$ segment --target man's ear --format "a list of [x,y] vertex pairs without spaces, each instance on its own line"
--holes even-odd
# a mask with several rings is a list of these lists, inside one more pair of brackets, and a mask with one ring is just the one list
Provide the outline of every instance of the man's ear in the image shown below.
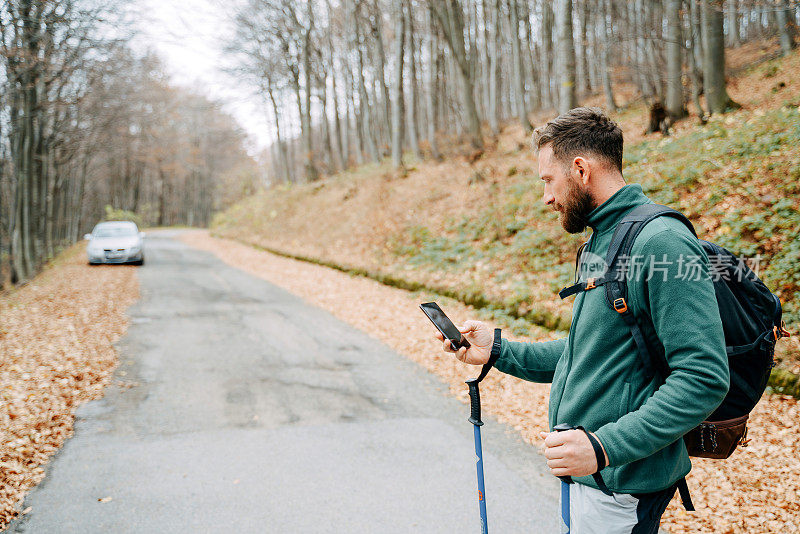
[[584,186],[588,186],[589,179],[590,175],[590,167],[588,161],[579,156],[573,159],[571,172],[576,180]]

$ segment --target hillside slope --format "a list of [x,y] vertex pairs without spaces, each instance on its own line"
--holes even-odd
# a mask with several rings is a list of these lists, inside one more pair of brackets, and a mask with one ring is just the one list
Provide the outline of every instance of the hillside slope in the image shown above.
[[[214,219],[213,233],[286,254],[364,273],[402,287],[424,287],[490,310],[494,317],[523,335],[532,323],[563,330],[569,326],[571,301],[561,302],[554,293],[572,278],[575,249],[585,237],[564,234],[553,212],[542,205],[535,155],[521,129],[510,125],[478,161],[458,154],[442,162],[416,162],[404,173],[393,171],[388,164],[369,165],[313,183],[275,187],[245,200]],[[800,53],[743,70],[729,85],[730,96],[743,105],[742,110],[719,117],[700,127],[693,118],[680,123],[671,137],[643,135],[645,110],[635,104],[615,116],[626,133],[625,176],[628,183],[641,183],[649,197],[682,210],[693,222],[700,236],[725,246],[741,256],[756,258],[759,274],[784,302],[787,327],[794,332],[800,331],[800,84],[793,74],[800,69]],[[800,370],[800,345],[796,336],[780,344],[781,366],[796,373]],[[549,117],[536,117],[537,125]]]

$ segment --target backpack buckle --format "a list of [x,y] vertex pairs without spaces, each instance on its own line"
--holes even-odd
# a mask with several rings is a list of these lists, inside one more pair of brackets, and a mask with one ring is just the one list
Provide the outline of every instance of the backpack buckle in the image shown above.
[[595,282],[596,278],[588,278],[586,283],[585,290],[587,290],[592,289],[596,287]]
[[739,446],[743,448],[748,446],[751,440],[747,438],[748,434],[748,428],[749,427],[745,426],[744,432],[739,442]]
[[624,313],[628,311],[628,307],[626,302],[624,298],[619,298],[615,300],[614,300],[613,304],[614,310],[621,314]]

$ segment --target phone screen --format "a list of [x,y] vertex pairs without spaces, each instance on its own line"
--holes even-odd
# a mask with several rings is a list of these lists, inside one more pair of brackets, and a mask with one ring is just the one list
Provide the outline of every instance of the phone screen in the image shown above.
[[463,338],[461,333],[458,329],[435,302],[422,303],[420,307],[423,311],[427,315],[437,328],[447,339],[451,340],[456,347],[464,346],[469,347],[469,343]]

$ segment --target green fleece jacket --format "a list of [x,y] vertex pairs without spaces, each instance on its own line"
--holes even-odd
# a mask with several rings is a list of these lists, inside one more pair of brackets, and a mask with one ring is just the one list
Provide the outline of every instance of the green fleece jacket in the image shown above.
[[[552,383],[549,407],[549,428],[562,423],[580,425],[595,433],[607,452],[610,464],[600,472],[611,491],[629,493],[657,491],[669,487],[689,472],[691,465],[681,437],[712,413],[728,392],[729,374],[722,324],[709,271],[708,259],[695,236],[678,220],[663,216],[647,224],[634,242],[629,263],[628,306],[632,306],[646,339],[656,335],[663,345],[671,372],[665,381],[647,377],[628,327],[619,314],[608,306],[603,286],[582,292],[575,297],[571,328],[566,339],[539,343],[501,341],[501,354],[495,366],[501,371],[529,381]],[[603,261],[616,225],[634,206],[650,202],[638,184],[628,184],[588,215],[592,232],[584,262]],[[576,477],[575,481],[597,488],[592,477]]]

